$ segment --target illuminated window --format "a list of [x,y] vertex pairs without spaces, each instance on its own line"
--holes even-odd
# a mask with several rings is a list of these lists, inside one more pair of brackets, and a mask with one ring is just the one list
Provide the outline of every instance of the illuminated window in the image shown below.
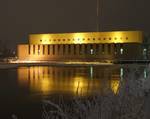
[[90,48],[90,54],[93,55],[94,53],[93,45],[91,43]]
[[123,48],[123,44],[121,44],[120,47],[120,53],[122,56],[124,49]]
[[145,59],[147,56],[147,49],[145,47],[143,50],[143,55]]

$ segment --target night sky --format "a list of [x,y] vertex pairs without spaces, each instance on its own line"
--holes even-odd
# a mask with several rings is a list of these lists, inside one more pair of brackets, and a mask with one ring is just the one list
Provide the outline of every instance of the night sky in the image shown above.
[[[96,0],[2,0],[0,6],[0,38],[1,42],[0,43],[4,42],[8,44],[8,47],[15,48],[18,43],[26,43],[28,42],[27,38],[28,34],[33,33],[42,33],[65,32],[73,32],[92,31],[96,31]],[[150,33],[150,0],[100,0],[100,15],[99,19],[100,27],[100,31],[123,30],[142,30]]]

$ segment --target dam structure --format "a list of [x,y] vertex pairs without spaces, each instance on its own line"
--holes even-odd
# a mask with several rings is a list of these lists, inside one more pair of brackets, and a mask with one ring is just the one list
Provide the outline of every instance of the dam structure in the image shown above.
[[140,31],[113,31],[109,32],[90,32],[68,33],[64,33],[42,34],[30,34],[29,36],[29,40],[27,44],[19,44],[17,47],[17,51],[18,59],[21,61],[100,61],[107,61],[128,60],[137,60],[142,58],[143,54],[142,44],[143,42],[143,33]]

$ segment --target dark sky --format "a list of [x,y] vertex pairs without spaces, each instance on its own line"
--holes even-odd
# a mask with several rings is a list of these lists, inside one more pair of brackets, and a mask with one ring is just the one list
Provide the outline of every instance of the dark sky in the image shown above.
[[[0,38],[1,42],[9,43],[8,44],[11,48],[15,48],[17,43],[27,43],[27,37],[29,33],[44,33],[61,32],[96,31],[96,0],[1,0],[0,7]],[[143,30],[150,33],[150,0],[100,0],[100,15],[99,19],[100,27],[100,31],[123,30]]]

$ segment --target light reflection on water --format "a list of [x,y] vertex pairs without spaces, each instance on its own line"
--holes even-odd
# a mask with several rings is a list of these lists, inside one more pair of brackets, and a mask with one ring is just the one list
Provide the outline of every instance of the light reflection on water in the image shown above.
[[86,96],[95,94],[99,93],[103,93],[106,91],[105,90],[109,89],[116,94],[119,87],[119,82],[123,75],[122,71],[120,76],[120,73],[119,68],[107,67],[55,67],[41,66],[37,66],[35,67],[22,67],[18,68],[17,73],[18,71],[18,77],[19,85],[24,86],[29,86],[30,90],[35,93],[36,92],[42,94],[40,95],[60,94],[69,94],[75,96]]

